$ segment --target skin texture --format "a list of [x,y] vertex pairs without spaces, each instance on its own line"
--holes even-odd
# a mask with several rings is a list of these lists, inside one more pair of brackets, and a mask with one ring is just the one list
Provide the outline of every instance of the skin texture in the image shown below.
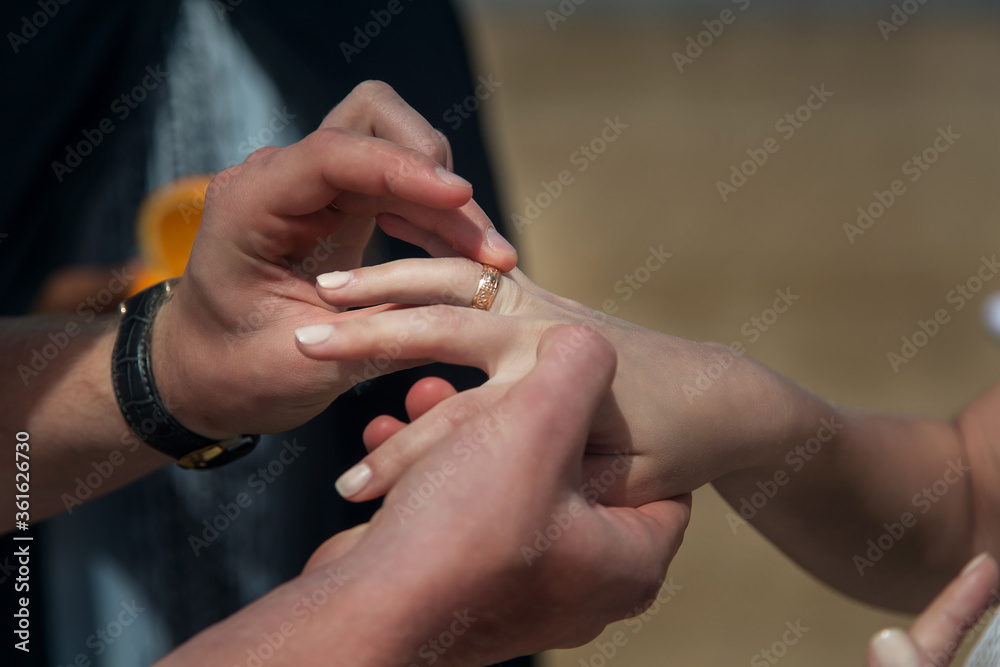
[[925,665],[949,665],[967,635],[979,622],[988,606],[1000,600],[997,588],[1000,575],[996,561],[987,554],[982,554],[968,564],[961,574],[939,595],[917,619],[907,633],[897,629],[887,629],[876,634],[869,644],[867,658],[868,667],[921,667]]
[[[290,148],[264,148],[214,178],[207,193],[203,218],[184,277],[155,320],[152,341],[153,370],[161,397],[177,419],[194,432],[221,439],[238,433],[279,432],[307,421],[353,384],[351,375],[361,375],[360,362],[320,363],[301,356],[291,332],[321,316],[338,321],[364,316],[363,312],[344,313],[320,300],[313,289],[314,265],[320,271],[357,266],[375,223],[391,214],[392,231],[421,242],[429,252],[450,256],[463,254],[511,269],[517,255],[491,232],[492,224],[472,200],[472,186],[443,169],[452,162],[447,141],[382,82],[362,84],[331,112],[320,128]],[[33,522],[105,493],[171,461],[143,444],[122,419],[111,387],[110,358],[119,316],[91,317],[90,321],[63,315],[0,320],[0,375],[9,379],[2,387],[1,423],[6,433],[27,432],[31,437],[32,503],[30,517]],[[95,487],[79,485],[96,467],[114,470]],[[19,383],[20,369],[38,367],[37,357],[45,361],[43,369]],[[0,473],[12,480],[14,460],[0,461]],[[14,518],[8,513],[2,527],[12,529]],[[389,372],[413,362],[401,362],[385,369]]]
[[[748,521],[805,568],[835,588],[866,601],[902,611],[919,612],[976,553],[1000,550],[998,515],[1000,480],[1000,384],[969,405],[951,422],[876,414],[833,405],[724,345],[688,341],[639,327],[545,292],[516,270],[505,273],[491,313],[439,305],[472,300],[481,267],[467,259],[407,260],[350,271],[349,280],[334,290],[317,285],[317,294],[331,305],[345,307],[390,301],[428,305],[334,325],[325,341],[299,347],[308,358],[319,359],[364,357],[372,353],[372,340],[400,339],[399,359],[428,358],[482,367],[492,378],[479,392],[485,394],[518,379],[531,364],[533,347],[542,331],[557,323],[584,323],[609,340],[619,354],[618,372],[589,432],[585,479],[597,479],[624,453],[629,460],[629,471],[600,493],[602,502],[632,506],[684,493],[711,482],[735,508],[730,518],[735,531]],[[422,443],[411,440],[378,447],[362,463],[371,469],[370,481],[350,496],[359,500],[380,496],[422,452]],[[755,493],[765,501],[760,509],[749,504]],[[450,400],[433,409],[446,415]]]
[[[541,337],[534,366],[521,379],[498,393],[485,412],[473,404],[460,416],[455,412],[443,428],[427,406],[451,393],[439,385],[418,385],[408,399],[414,422],[391,435],[385,444],[434,432],[423,456],[405,471],[370,524],[334,536],[317,550],[301,575],[179,648],[159,665],[233,664],[245,661],[248,647],[255,647],[286,625],[291,640],[268,660],[268,664],[311,665],[425,665],[430,654],[442,665],[483,665],[548,648],[579,645],[595,637],[609,622],[640,613],[654,600],[689,519],[690,497],[655,502],[636,508],[611,508],[590,504],[581,493],[581,465],[588,427],[614,373],[615,355],[610,345],[587,328],[561,327]],[[295,613],[295,602],[325,586],[334,590],[312,614]],[[471,436],[480,446],[466,458],[461,452]],[[541,534],[553,536],[548,543],[538,542]]]
[[[479,366],[492,375],[486,386],[457,395],[444,381],[428,379],[415,386],[407,401],[411,425],[382,416],[365,431],[372,479],[349,496],[358,500],[387,494],[385,508],[371,522],[334,536],[315,553],[300,576],[199,635],[160,662],[165,665],[236,664],[269,650],[269,664],[392,665],[426,661],[429,650],[444,665],[480,665],[539,650],[584,643],[613,620],[640,613],[655,597],[690,517],[688,491],[712,480],[737,510],[813,436],[821,438],[825,456],[815,456],[754,517],[746,517],[802,565],[841,590],[894,608],[917,609],[977,550],[996,551],[1000,387],[994,387],[949,423],[839,409],[723,346],[694,343],[643,329],[543,291],[513,268],[516,258],[472,201],[469,185],[437,170],[451,164],[447,143],[384,84],[366,83],[335,109],[319,131],[289,149],[264,148],[213,180],[189,270],[153,328],[153,366],[168,407],[191,429],[220,438],[239,432],[281,430],[309,419],[351,384],[351,371],[390,343],[396,369],[431,358]],[[125,427],[112,394],[108,367],[117,319],[108,317],[85,322],[35,316],[0,323],[0,367],[11,376],[72,323],[77,326],[69,343],[23,388],[7,384],[0,421],[9,432],[30,432],[33,521],[61,510],[77,478],[104,464],[114,470],[90,496],[98,496],[168,462]],[[903,639],[919,660],[952,653],[967,624],[996,594],[997,566],[982,559],[939,596]],[[949,488],[863,576],[852,559],[891,521],[915,507],[914,495],[943,478]],[[442,259],[357,269],[363,248],[375,223]],[[481,269],[485,261],[506,271],[492,314],[439,305],[403,310],[398,304],[469,304]],[[316,272],[350,271],[343,288],[312,288]],[[874,640],[869,657],[871,666],[886,667],[885,640]],[[319,323],[308,344],[291,332]],[[725,370],[706,386],[702,380],[713,365]],[[301,271],[311,257],[319,270]],[[441,652],[447,632],[455,644]]]

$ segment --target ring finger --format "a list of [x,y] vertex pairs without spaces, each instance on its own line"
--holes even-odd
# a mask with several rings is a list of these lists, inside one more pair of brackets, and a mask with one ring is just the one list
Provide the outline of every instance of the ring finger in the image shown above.
[[[433,259],[407,259],[346,271],[331,272],[317,276],[317,292],[321,299],[332,305],[344,308],[390,303],[421,305],[443,304],[469,307],[478,294],[489,295],[489,280],[483,264],[464,258],[437,258]],[[519,287],[509,274],[502,274],[489,311],[499,314],[511,314]]]

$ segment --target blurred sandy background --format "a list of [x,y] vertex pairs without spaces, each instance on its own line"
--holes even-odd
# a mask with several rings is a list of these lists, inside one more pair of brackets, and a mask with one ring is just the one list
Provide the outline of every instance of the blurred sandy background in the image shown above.
[[[945,299],[949,291],[975,274],[982,256],[1000,252],[998,161],[1000,153],[1000,22],[989,17],[941,12],[931,1],[885,41],[875,22],[890,15],[890,2],[849,18],[783,19],[754,4],[741,13],[736,3],[705,3],[681,17],[658,9],[623,13],[585,2],[553,31],[544,14],[556,1],[516,8],[477,8],[468,12],[478,72],[502,83],[482,104],[509,211],[524,215],[526,203],[567,168],[575,179],[522,233],[512,233],[529,275],[548,289],[599,308],[606,299],[617,299],[621,317],[679,336],[747,344],[751,355],[830,398],[866,407],[947,417],[997,378],[1000,347],[985,335],[978,317],[983,295],[1000,288],[997,278],[958,313]],[[854,602],[816,583],[747,527],[734,535],[723,517],[728,508],[709,488],[696,493],[692,525],[669,575],[683,588],[639,631],[615,625],[605,635],[624,629],[629,643],[608,661],[594,645],[548,654],[548,666],[617,665],[862,665],[867,637],[882,627],[909,621]],[[948,308],[952,319],[913,360],[894,373],[886,358],[938,308]],[[781,148],[725,203],[715,185],[770,136]],[[852,245],[842,228],[898,178],[908,190]],[[737,19],[680,73],[671,55],[729,6]],[[661,245],[674,256],[627,302],[613,285],[644,262],[649,246]],[[780,287],[802,298],[753,344],[740,331],[742,324],[769,306]],[[775,122],[807,101],[811,86],[824,86],[834,94],[790,139],[775,131]],[[941,127],[961,136],[914,184],[902,171],[904,163],[931,146]],[[629,125],[583,173],[571,162],[573,153],[599,136],[607,117]],[[755,656],[781,638],[787,621],[809,628],[776,664]]]

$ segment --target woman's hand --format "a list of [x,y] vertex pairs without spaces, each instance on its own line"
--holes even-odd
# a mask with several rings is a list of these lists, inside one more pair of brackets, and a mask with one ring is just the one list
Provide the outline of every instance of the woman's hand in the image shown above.
[[[449,306],[469,306],[476,291],[483,266],[471,260],[458,258],[427,260],[414,259],[319,276],[317,294],[326,302],[341,308],[390,302],[404,304],[448,304],[386,312],[355,320],[332,322],[311,342],[299,344],[306,356],[317,360],[365,358],[379,353],[384,340],[396,341],[391,351],[396,359],[429,359],[479,367],[490,375],[489,383],[472,394],[516,381],[535,363],[534,352],[542,332],[556,324],[585,324],[613,343],[620,360],[611,393],[602,401],[588,437],[584,475],[595,497],[616,504],[634,506],[690,491],[727,472],[755,464],[772,441],[778,418],[757,413],[751,399],[761,392],[786,399],[786,415],[801,407],[815,410],[817,401],[770,371],[720,345],[697,343],[651,331],[550,293],[533,284],[517,269],[504,273],[491,312]],[[421,452],[419,442],[374,449],[360,469],[351,471],[341,485],[352,499],[363,500],[382,495]],[[434,409],[447,416],[449,400]],[[806,418],[800,409],[794,416]]]
[[[968,564],[961,574],[944,590],[916,620],[908,632],[895,628],[883,630],[873,637],[868,648],[867,667],[921,667],[925,665],[944,667],[950,663],[961,646],[965,636],[980,620],[990,604],[997,601],[997,588],[1000,578],[996,561],[987,554],[983,554]],[[978,667],[987,663],[969,662],[970,667]]]
[[[300,424],[323,410],[333,399],[363,377],[363,362],[319,363],[305,358],[296,350],[292,332],[323,317],[341,322],[364,315],[330,306],[317,297],[312,283],[317,273],[358,267],[375,222],[388,217],[388,232],[418,245],[437,256],[466,255],[511,269],[517,256],[471,199],[472,186],[448,170],[452,157],[446,140],[384,83],[363,83],[330,113],[320,128],[292,147],[260,149],[241,164],[219,173],[209,186],[201,225],[183,279],[154,322],[153,366],[161,394],[181,423],[204,436],[224,438],[237,433],[273,432]],[[380,368],[386,373],[411,364],[401,361]]]

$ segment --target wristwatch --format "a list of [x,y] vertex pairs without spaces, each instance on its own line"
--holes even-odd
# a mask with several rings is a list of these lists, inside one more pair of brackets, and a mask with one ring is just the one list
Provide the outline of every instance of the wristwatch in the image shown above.
[[172,416],[163,403],[156,386],[151,361],[151,340],[152,324],[159,309],[172,295],[171,289],[178,279],[172,279],[154,285],[123,301],[120,306],[122,317],[112,355],[112,379],[116,399],[127,424],[148,445],[176,459],[180,467],[190,469],[206,469],[220,466],[240,458],[252,451],[259,441],[260,435],[243,435],[220,441],[197,434],[184,426]]

